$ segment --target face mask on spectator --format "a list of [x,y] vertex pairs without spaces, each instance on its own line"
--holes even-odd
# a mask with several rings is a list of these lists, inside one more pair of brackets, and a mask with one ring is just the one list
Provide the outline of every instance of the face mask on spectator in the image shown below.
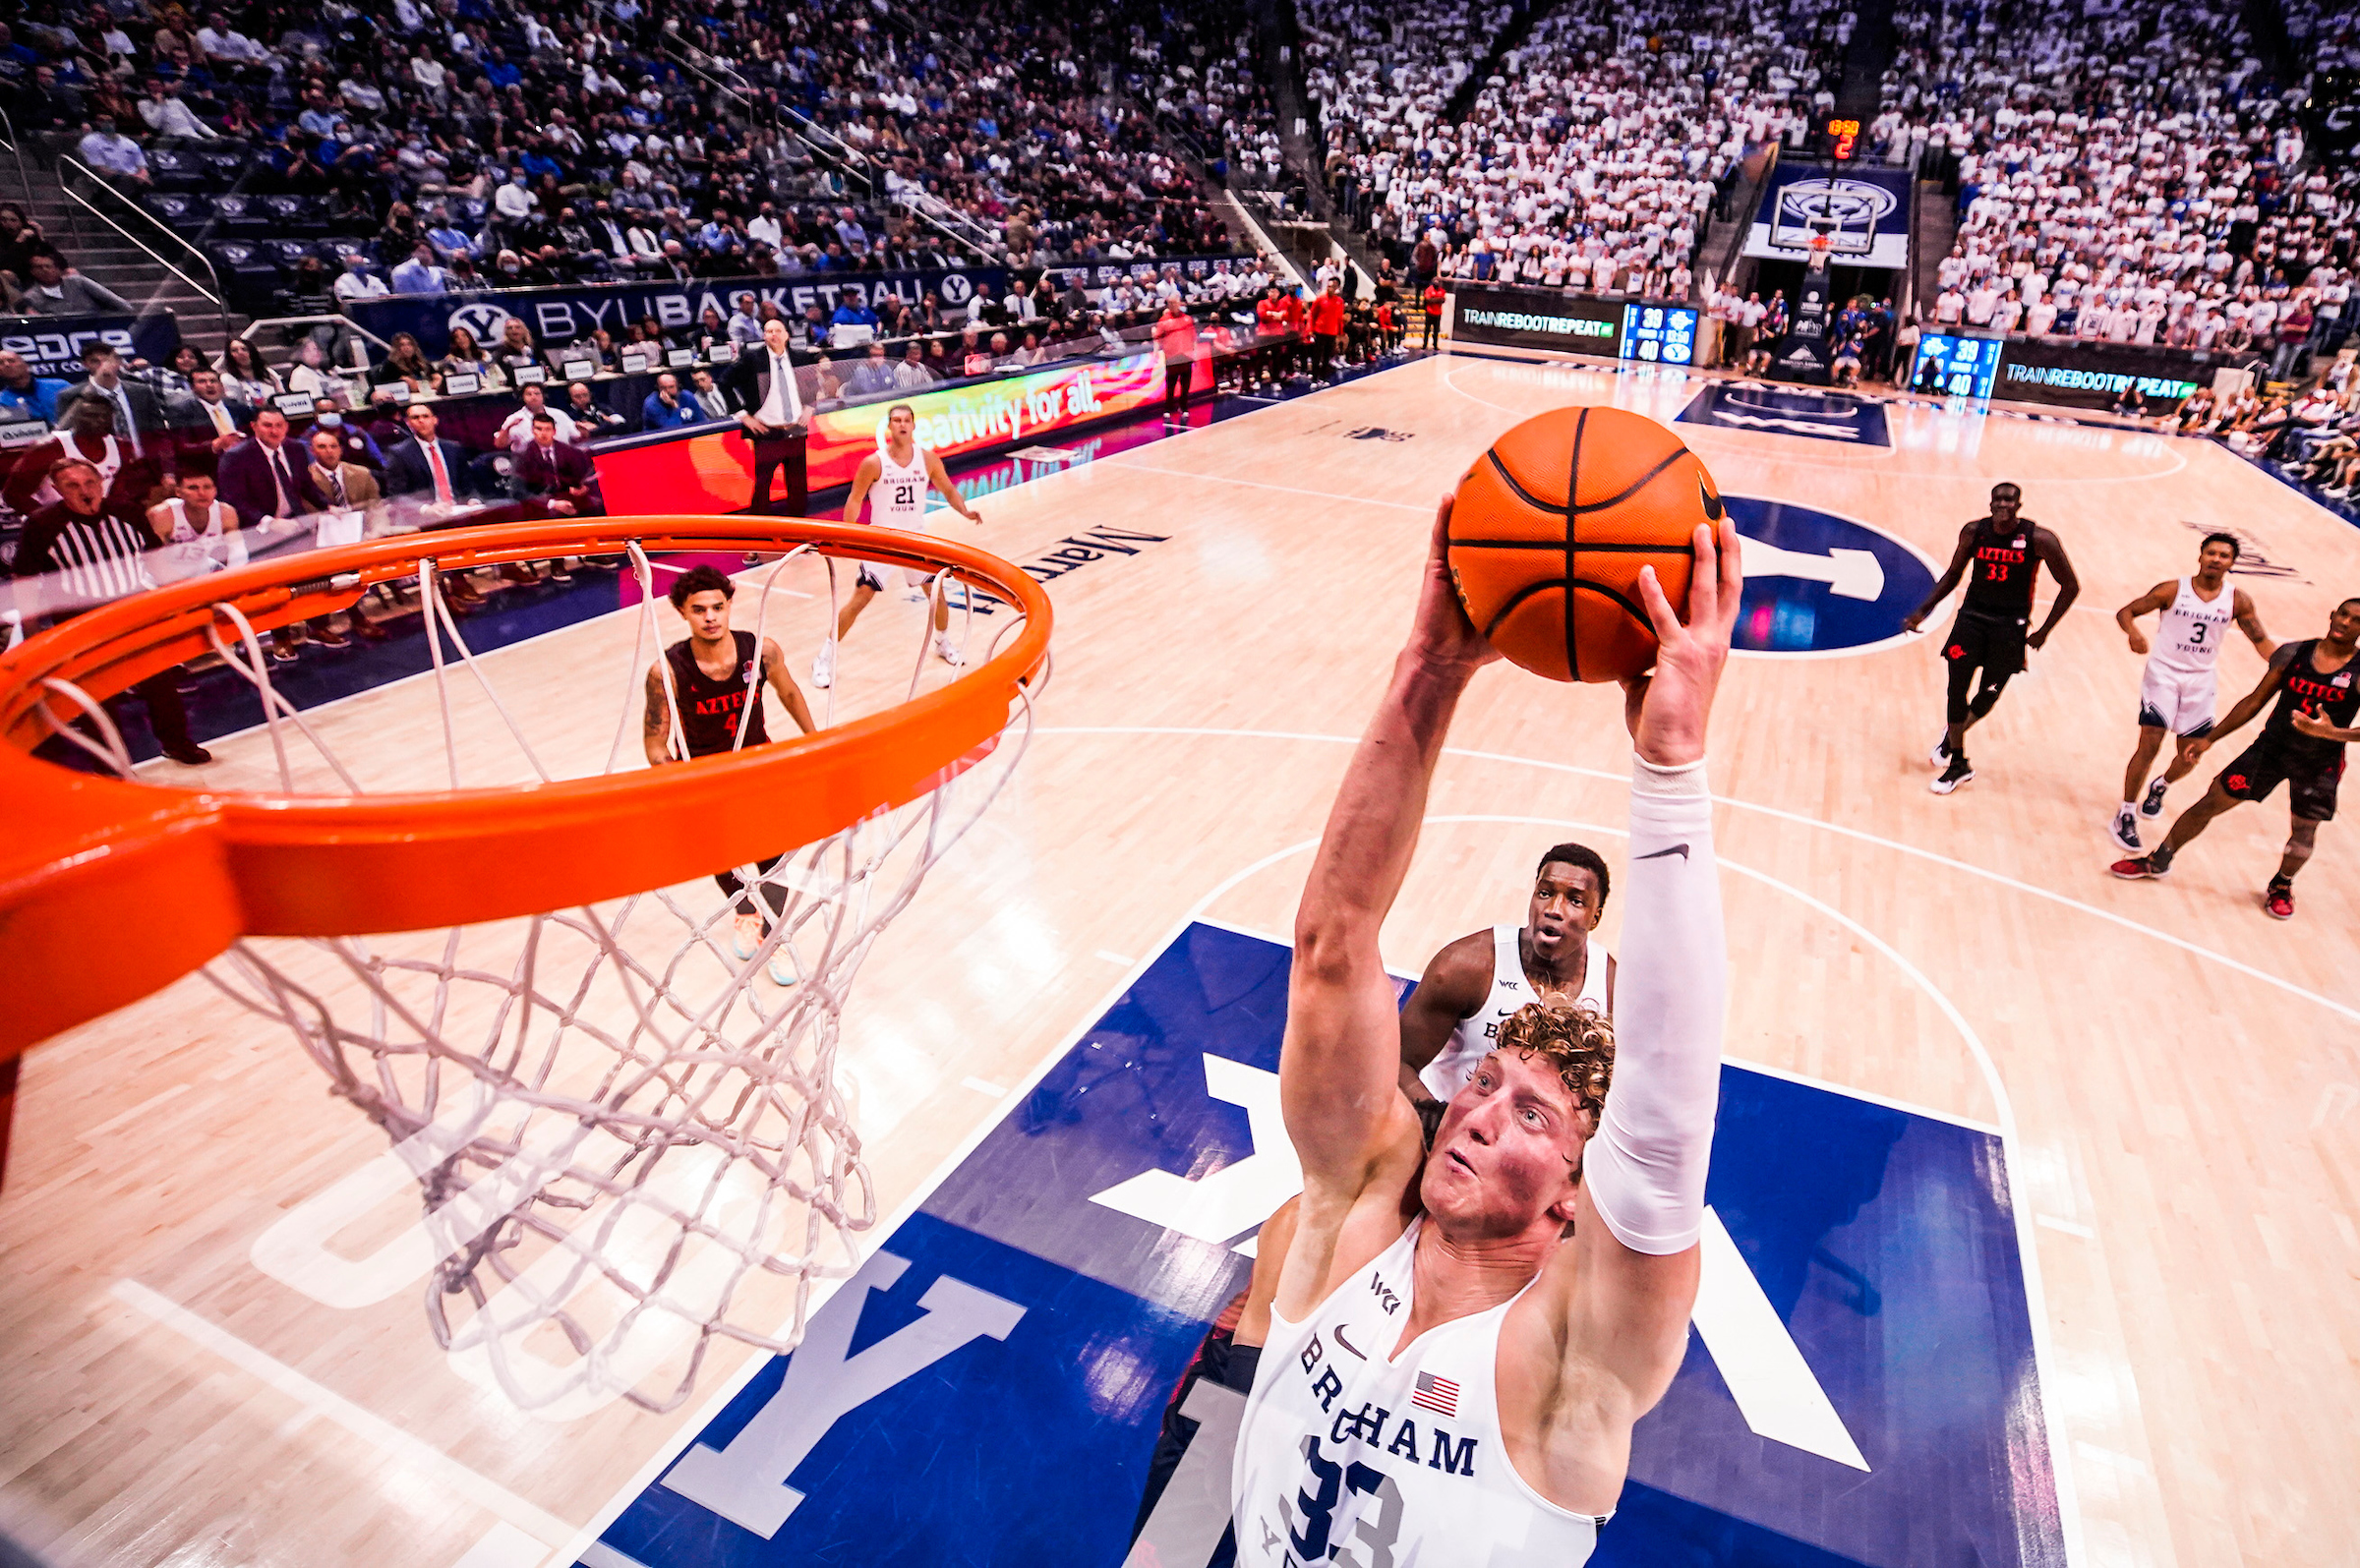
[[341,413],[334,410],[320,412],[316,417],[316,422],[319,426],[331,429],[339,427],[342,423]]

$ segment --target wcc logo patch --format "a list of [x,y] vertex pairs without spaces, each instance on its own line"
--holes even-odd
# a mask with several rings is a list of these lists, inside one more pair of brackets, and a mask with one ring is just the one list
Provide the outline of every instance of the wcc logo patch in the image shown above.
[[[925,1563],[939,1568],[1125,1563],[1164,1407],[1212,1320],[1247,1281],[1256,1231],[1302,1183],[1277,1108],[1276,1072],[1291,956],[1283,944],[1197,922],[1160,954],[816,1315],[795,1354],[758,1363],[650,1487],[627,1500],[586,1560],[599,1568]],[[1666,1399],[1634,1428],[1629,1478],[1592,1562],[1717,1568],[2064,1568],[2063,1548],[2002,1147],[1987,1132],[1725,1066],[1690,1348]],[[1243,1394],[1206,1379],[1182,1407],[1197,1432],[1141,1538],[1161,1568],[1201,1568],[1219,1539]],[[1433,1376],[1400,1400],[1325,1411],[1319,1462],[1346,1438],[1415,1446],[1422,1474],[1471,1472],[1468,1390]],[[1316,1329],[1323,1359],[1305,1370],[1356,1377],[1377,1346],[1336,1343],[1336,1313]],[[1304,1548],[1316,1542],[1296,1498],[1251,1510],[1247,1538],[1284,1539],[1281,1504],[1296,1508]],[[1364,1562],[1341,1531],[1296,1553],[1306,1566]],[[1516,1559],[1469,1549],[1450,1568]]]

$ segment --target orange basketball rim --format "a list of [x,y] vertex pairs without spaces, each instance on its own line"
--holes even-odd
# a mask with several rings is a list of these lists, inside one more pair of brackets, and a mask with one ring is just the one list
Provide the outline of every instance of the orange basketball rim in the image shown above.
[[[0,656],[0,797],[11,820],[0,849],[0,972],[16,977],[0,1020],[0,1059],[162,987],[248,936],[347,936],[466,924],[564,908],[668,886],[835,834],[876,810],[913,800],[1007,726],[1012,706],[1045,663],[1052,618],[1046,592],[1013,563],[947,539],[769,517],[677,516],[580,519],[443,530],[295,553],[136,595],[78,615]],[[215,605],[233,605],[261,631],[352,607],[374,585],[411,578],[428,557],[439,573],[567,555],[621,553],[631,541],[651,553],[791,549],[951,573],[1015,605],[1025,619],[1004,650],[951,683],[887,710],[788,741],[667,767],[517,786],[345,795],[173,788],[74,772],[30,756],[33,747],[81,710],[46,683],[61,680],[100,699],[209,651]]]

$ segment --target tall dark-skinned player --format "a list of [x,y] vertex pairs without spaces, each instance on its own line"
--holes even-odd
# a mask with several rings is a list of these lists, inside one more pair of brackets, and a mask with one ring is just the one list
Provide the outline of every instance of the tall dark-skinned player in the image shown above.
[[2114,862],[2114,875],[2134,881],[2167,876],[2177,853],[2214,819],[2242,802],[2264,800],[2283,782],[2288,787],[2292,826],[2277,871],[2264,892],[2264,908],[2271,916],[2285,920],[2293,915],[2292,879],[2314,852],[2319,825],[2332,818],[2347,746],[2360,735],[2360,595],[2335,606],[2324,636],[2278,647],[2262,681],[2196,744],[2199,754],[2251,720],[2276,698],[2260,735],[2213,780],[2205,797],[2177,818],[2161,844],[2146,855]]
[[[1951,562],[1923,604],[1903,622],[1906,629],[1916,632],[1932,610],[1966,578],[1966,595],[1942,649],[1948,665],[1946,726],[1929,759],[1941,771],[1929,788],[1945,796],[1976,777],[1963,745],[1966,731],[1990,714],[2008,680],[2025,668],[2027,649],[2038,650],[2078,597],[2079,581],[2055,533],[2020,516],[2021,490],[2004,482],[1991,491],[1989,515],[1964,525]],[[2028,633],[2037,570],[2044,563],[2057,581],[2058,594],[2040,627]]]

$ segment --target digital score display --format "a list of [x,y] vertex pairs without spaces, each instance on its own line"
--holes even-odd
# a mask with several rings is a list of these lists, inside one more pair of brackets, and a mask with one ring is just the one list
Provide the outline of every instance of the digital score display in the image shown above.
[[1916,390],[1953,396],[1987,398],[1992,395],[2004,346],[2003,340],[1926,333],[1920,339],[1910,384]]
[[1692,364],[1699,312],[1690,308],[1631,304],[1624,307],[1620,352],[1621,358],[1683,366]]
[[1831,119],[1826,122],[1826,132],[1830,140],[1832,156],[1835,161],[1847,161],[1854,157],[1861,124],[1856,119]]

